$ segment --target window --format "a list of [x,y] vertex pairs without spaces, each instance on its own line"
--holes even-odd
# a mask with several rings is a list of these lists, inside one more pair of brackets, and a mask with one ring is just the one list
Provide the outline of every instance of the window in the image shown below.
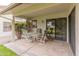
[[3,22],[3,32],[6,32],[11,31],[11,23],[9,22]]

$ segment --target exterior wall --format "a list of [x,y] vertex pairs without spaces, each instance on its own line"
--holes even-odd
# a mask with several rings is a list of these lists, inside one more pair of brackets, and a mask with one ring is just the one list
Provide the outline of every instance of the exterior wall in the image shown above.
[[46,28],[46,19],[52,19],[56,18],[67,17],[67,13],[56,13],[54,14],[50,14],[38,16],[33,18],[35,20],[37,20],[37,27],[42,29],[43,31],[43,33]]
[[[12,19],[12,15],[2,15],[1,14],[0,18],[0,37],[4,36],[8,36],[11,35],[12,31],[10,31],[4,32],[3,29],[3,23],[6,22],[11,22],[11,20],[7,19],[6,19],[7,18],[8,18]],[[2,16],[3,16],[2,18],[1,16]],[[6,18],[3,18],[5,17],[6,17]]]
[[26,22],[26,19],[18,17],[15,17],[15,22]]
[[[12,30],[10,31],[4,32],[3,29],[3,23],[6,22],[10,22],[12,26],[13,15],[9,15],[11,14],[7,15],[0,15],[0,37],[4,36],[8,36],[12,35]],[[22,18],[16,17],[15,16],[15,20],[21,22],[25,22],[26,20]]]

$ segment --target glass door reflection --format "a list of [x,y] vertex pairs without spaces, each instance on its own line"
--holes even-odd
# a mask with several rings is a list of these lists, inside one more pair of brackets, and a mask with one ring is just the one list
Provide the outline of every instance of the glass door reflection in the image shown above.
[[66,41],[67,33],[67,19],[65,18],[58,18],[56,19],[50,19],[46,20],[46,24],[47,36],[48,38],[53,39]]
[[49,39],[54,38],[55,38],[55,20],[47,20],[47,31],[48,35],[47,35]]

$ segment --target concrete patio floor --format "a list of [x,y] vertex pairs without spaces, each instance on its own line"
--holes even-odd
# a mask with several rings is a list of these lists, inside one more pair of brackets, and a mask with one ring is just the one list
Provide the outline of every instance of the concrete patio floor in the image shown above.
[[18,55],[23,56],[72,56],[73,54],[70,48],[69,44],[63,41],[54,40],[52,41],[48,41],[48,42],[44,44],[36,42],[26,42],[28,41],[24,39],[22,40],[18,40],[5,44],[4,45],[8,48],[9,48],[18,54]]
[[0,44],[5,44],[10,42],[13,41],[11,36],[3,36],[1,37],[0,38]]

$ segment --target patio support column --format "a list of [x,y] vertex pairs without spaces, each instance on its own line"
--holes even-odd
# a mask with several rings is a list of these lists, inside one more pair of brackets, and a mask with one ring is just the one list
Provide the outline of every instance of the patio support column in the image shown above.
[[16,39],[15,36],[15,17],[13,15],[12,26],[12,39],[15,40]]
[[76,9],[75,16],[76,14],[75,21],[75,30],[76,34],[75,32],[76,35],[76,39],[75,37],[76,43],[76,55],[79,56],[79,4],[76,4]]
[[67,43],[69,43],[69,20],[67,16]]

